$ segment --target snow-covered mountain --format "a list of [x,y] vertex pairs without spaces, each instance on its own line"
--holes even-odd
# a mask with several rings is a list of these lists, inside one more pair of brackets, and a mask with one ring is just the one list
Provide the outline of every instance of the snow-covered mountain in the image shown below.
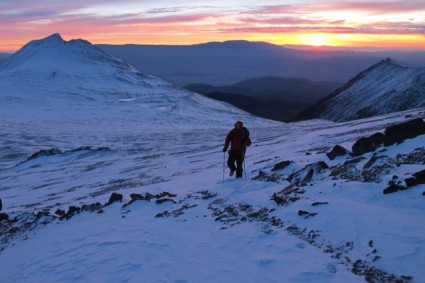
[[[422,283],[425,276],[423,265],[425,258],[424,192],[423,175],[425,157],[424,134],[390,145],[374,144],[374,149],[354,157],[348,152],[330,157],[336,144],[349,150],[364,137],[388,134],[386,128],[416,118],[414,125],[423,125],[424,110],[413,110],[341,123],[316,120],[285,124],[263,120],[174,87],[160,79],[144,75],[122,62],[97,52],[88,44],[78,41],[64,42],[56,36],[38,42],[2,67],[0,74],[0,197],[2,204],[0,215],[0,282],[297,282],[349,282]],[[247,151],[245,163],[245,179],[231,179],[225,167],[226,155],[222,152],[223,140],[237,118],[243,120],[250,131],[253,144]],[[44,61],[34,47],[53,55]],[[93,52],[104,61],[80,55]],[[52,76],[53,69],[59,71],[59,76]]]
[[362,72],[352,79],[347,84],[330,95],[324,98],[314,105],[300,113],[294,120],[302,120],[316,118],[320,118],[335,121],[346,121],[379,115],[416,108],[425,107],[425,68],[413,68],[403,67],[399,65],[391,59],[386,59]]
[[102,128],[114,127],[117,120],[130,120],[137,121],[140,128],[154,128],[155,126],[184,127],[224,126],[224,121],[240,119],[260,121],[234,108],[176,87],[162,79],[143,74],[125,62],[110,56],[99,48],[84,40],[64,41],[58,33],[43,39],[30,42],[0,66],[0,91],[1,117],[12,116],[17,120],[41,121],[48,124],[65,121],[76,124],[80,127],[87,125],[91,127],[90,120],[104,121]]

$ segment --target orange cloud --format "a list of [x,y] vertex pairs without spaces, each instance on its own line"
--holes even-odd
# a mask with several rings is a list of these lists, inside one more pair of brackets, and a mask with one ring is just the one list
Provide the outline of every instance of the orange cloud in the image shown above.
[[[205,2],[202,0],[195,3],[187,1],[187,5],[173,6],[170,1],[160,0],[150,2],[122,0],[122,8],[113,0],[75,0],[66,4],[44,0],[33,3],[28,0],[8,1],[0,10],[0,50],[9,51],[16,50],[32,39],[40,38],[59,32],[66,39],[83,38],[96,43],[107,43],[120,44],[125,43],[148,44],[188,44],[239,39],[267,41],[280,44],[309,44],[308,39],[315,39],[316,44],[321,41],[333,45],[358,46],[365,43],[369,46],[382,45],[382,39],[393,38],[384,40],[388,47],[424,48],[425,20],[422,15],[425,10],[425,2],[416,0],[402,1],[357,1],[353,0],[344,2],[318,1],[311,2],[307,0],[298,5],[271,5],[277,1],[263,0],[261,5],[249,5],[239,0],[229,0],[226,5]],[[170,6],[160,6],[165,2]]]

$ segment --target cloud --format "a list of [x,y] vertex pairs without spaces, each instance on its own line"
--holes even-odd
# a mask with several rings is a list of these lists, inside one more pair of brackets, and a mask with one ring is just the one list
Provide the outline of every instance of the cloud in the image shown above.
[[224,29],[220,29],[219,32],[230,33],[255,33],[274,34],[279,33],[283,34],[288,33],[318,33],[341,34],[371,34],[394,35],[421,34],[425,31],[425,27],[420,25],[407,25],[400,27],[400,25],[381,24],[374,27],[368,26],[355,27],[343,26],[337,26],[333,27],[325,26],[319,26],[315,25],[311,26],[279,26],[257,27],[253,26],[249,27],[241,27]]
[[140,43],[140,37],[151,43],[157,42],[173,44],[176,40],[180,42],[187,39],[177,36],[182,35],[190,35],[192,42],[196,39],[205,41],[233,39],[245,39],[265,37],[269,34],[272,39],[276,34],[315,33],[346,34],[381,34],[385,35],[424,34],[425,28],[425,0],[367,1],[357,1],[307,0],[299,4],[274,4],[288,1],[265,0],[253,5],[241,0],[219,0],[212,2],[205,1],[187,2],[183,0],[123,0],[118,2],[113,0],[83,0],[63,1],[41,0],[36,1],[22,0],[1,0],[0,5],[0,37],[17,41],[20,36],[20,45],[28,40],[58,32],[65,36],[77,36],[98,41],[125,40],[131,43],[131,36]]
[[323,9],[330,11],[340,11],[349,10],[362,11],[367,13],[376,14],[380,14],[403,13],[412,12],[425,11],[425,1],[411,0],[407,1],[406,0],[402,1],[367,1],[357,2],[353,1],[341,2],[334,2],[321,5]]

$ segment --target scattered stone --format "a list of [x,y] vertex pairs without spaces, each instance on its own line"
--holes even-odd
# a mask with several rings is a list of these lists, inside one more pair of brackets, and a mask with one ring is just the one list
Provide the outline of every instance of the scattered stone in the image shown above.
[[8,220],[9,218],[8,214],[4,213],[0,213],[0,222],[4,220]]
[[303,186],[307,185],[308,181],[309,183],[315,173],[321,174],[323,170],[330,168],[329,167],[324,161],[319,161],[319,162],[311,164],[306,165],[304,168],[290,175],[287,179],[287,181],[288,181],[292,184]]
[[109,199],[109,200],[106,205],[110,205],[115,202],[122,202],[123,196],[124,195],[120,194],[113,192],[115,193],[112,193]]
[[367,169],[371,167],[372,167],[372,166],[377,160],[387,158],[387,156],[372,156],[369,161],[367,161],[363,167],[363,169]]
[[352,154],[355,156],[360,156],[366,153],[375,151],[375,150],[383,144],[384,135],[381,133],[376,133],[369,137],[363,137],[358,140],[353,144],[352,149]]
[[406,186],[408,187],[412,187],[417,185],[416,178],[412,177],[410,178],[405,179]]
[[274,173],[276,174],[269,175],[265,172],[261,170],[260,170],[257,176],[253,177],[252,180],[258,180],[268,182],[279,182],[281,175]]
[[61,216],[65,214],[66,212],[65,211],[61,209],[57,209],[55,212],[55,214]]
[[369,282],[374,282],[397,283],[404,283],[406,279],[404,278],[409,278],[413,279],[409,276],[405,276],[397,277],[396,275],[380,270],[373,266],[369,266],[369,265],[366,261],[358,260],[352,265],[352,269],[351,271],[355,274],[359,276],[364,276],[366,281]]
[[286,200],[283,198],[275,194],[274,193],[271,199],[271,200],[275,201],[277,205],[282,205],[286,204]]
[[201,196],[196,196],[195,199],[200,199],[198,198],[205,200],[216,197],[219,194],[210,192],[207,190],[203,190],[205,191],[198,191],[195,193],[200,195]]
[[290,161],[286,160],[288,161],[283,161],[276,164],[274,166],[271,170],[271,171],[275,171],[283,169],[288,166],[292,163],[294,162],[292,161]]
[[145,199],[149,201],[153,198],[156,197],[152,194],[148,193],[145,194]]
[[61,220],[65,219],[67,220],[74,216],[74,215],[79,213],[81,210],[81,208],[74,206],[70,206],[67,213],[61,216],[60,219]]
[[311,213],[307,211],[301,210],[299,210],[298,213],[299,216],[304,216],[305,220],[306,219],[310,217],[313,217],[319,213]]
[[302,189],[298,187],[294,187],[293,185],[289,185],[282,190],[272,195],[271,200],[275,201],[278,205],[285,205],[285,206],[295,202],[301,199],[300,195],[305,193],[305,190]]
[[334,160],[335,158],[339,156],[352,155],[348,150],[343,147],[339,145],[336,145],[330,152],[326,154],[327,156],[330,160]]
[[391,184],[390,186],[383,190],[383,193],[386,194],[394,193],[402,190],[406,190],[407,188],[403,186],[396,184]]
[[312,205],[312,206],[325,205],[330,204],[327,202],[314,202]]
[[83,211],[96,212],[100,213],[103,212],[103,207],[101,203],[98,202],[87,205],[85,204],[84,204],[81,209]]
[[405,184],[406,182],[407,187],[412,187],[421,184],[425,184],[425,170],[424,170],[417,172],[413,174],[413,177],[405,179]]
[[132,194],[130,194],[130,196],[132,201],[141,200],[146,200],[145,197],[140,194],[134,193]]
[[174,197],[178,196],[176,194],[172,194],[168,192],[163,192],[161,193],[156,195],[156,197],[157,199],[162,198],[167,196],[168,197]]
[[387,127],[385,130],[384,146],[389,146],[398,143],[405,141],[403,140],[414,138],[420,135],[425,134],[425,122],[420,118],[412,120],[399,124]]

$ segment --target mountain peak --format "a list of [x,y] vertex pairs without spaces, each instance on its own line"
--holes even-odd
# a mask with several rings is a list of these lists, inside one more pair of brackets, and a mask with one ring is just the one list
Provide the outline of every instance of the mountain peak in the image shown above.
[[65,42],[59,33],[55,33],[43,39],[42,40],[42,41],[49,42],[61,42],[61,43]]
[[394,60],[388,58],[379,62],[360,73],[352,79],[345,85],[309,108],[300,113],[294,120],[299,120],[315,118],[321,118],[336,121],[345,121],[374,116],[421,107],[425,107],[425,94],[423,90],[425,83],[425,68],[410,68],[401,66]]
[[396,61],[390,58],[387,58],[380,61],[380,62],[375,65],[376,66],[394,66],[401,67]]
[[66,43],[66,42],[61,36],[59,33],[55,33],[45,38],[37,40],[34,40],[25,45],[22,49],[29,48],[31,48],[39,46],[48,46],[52,45],[54,46]]
[[[96,68],[100,69],[105,68],[99,66],[108,62],[120,69],[133,69],[128,64],[112,57],[99,48],[93,45],[88,41],[80,39],[76,39],[65,41],[60,34],[56,33],[45,38],[31,41],[24,46],[0,66],[0,70],[37,70],[38,73],[42,72],[46,72],[50,73],[53,69],[57,71],[60,70],[66,73],[79,73],[79,70],[86,70]],[[81,64],[86,65],[83,69]],[[81,62],[79,66],[77,62]]]

